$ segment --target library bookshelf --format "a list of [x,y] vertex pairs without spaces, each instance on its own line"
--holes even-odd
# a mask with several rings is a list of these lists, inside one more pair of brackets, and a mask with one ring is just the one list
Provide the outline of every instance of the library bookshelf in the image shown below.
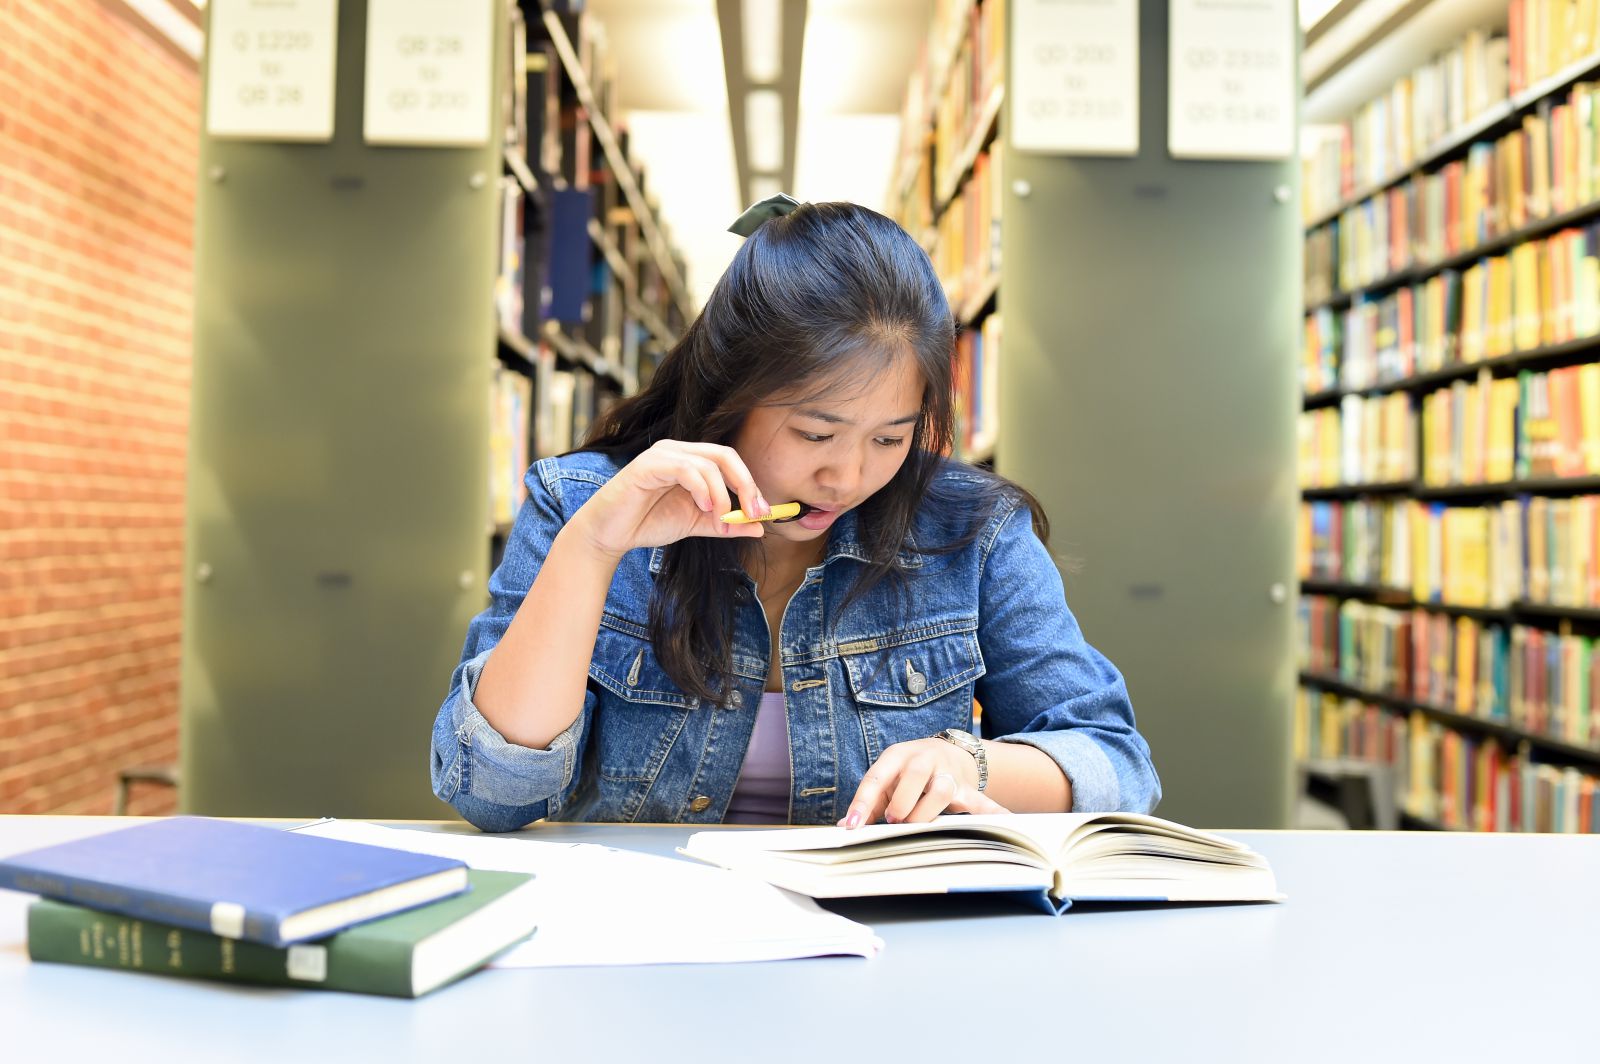
[[1479,22],[1397,61],[1360,106],[1327,131],[1304,164],[1305,311],[1301,369],[1300,668],[1295,731],[1298,758],[1356,758],[1393,765],[1397,802],[1413,824],[1470,830],[1600,831],[1599,685],[1592,677],[1600,628],[1600,158],[1595,96],[1600,90],[1600,14],[1593,6],[1517,0],[1483,8]]
[[[489,25],[484,81],[488,135],[464,143],[371,143],[363,132],[368,0],[345,0],[336,7],[332,131],[323,142],[202,134],[197,202],[195,354],[186,543],[181,719],[184,808],[213,815],[436,817],[442,813],[418,754],[514,519],[530,461],[571,448],[597,413],[645,381],[692,314],[683,272],[644,171],[631,156],[600,24],[554,0],[464,0],[432,16]],[[204,63],[236,62],[230,49],[209,49]]]

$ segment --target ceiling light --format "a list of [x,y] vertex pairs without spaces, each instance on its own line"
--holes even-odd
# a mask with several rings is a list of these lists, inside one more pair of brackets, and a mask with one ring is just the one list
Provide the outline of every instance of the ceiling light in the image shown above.
[[781,95],[774,89],[753,89],[747,93],[745,112],[746,143],[748,151],[748,166],[753,171],[777,172],[782,169],[785,142]]
[[749,181],[749,193],[752,203],[758,203],[784,192],[779,177],[770,174],[752,175]]
[[781,72],[781,21],[783,0],[742,0],[742,13],[741,18],[744,61],[746,78],[753,83],[764,84],[778,82]]

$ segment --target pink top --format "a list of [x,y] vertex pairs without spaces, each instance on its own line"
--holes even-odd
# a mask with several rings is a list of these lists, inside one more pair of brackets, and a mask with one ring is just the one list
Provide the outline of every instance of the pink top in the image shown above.
[[763,692],[751,740],[724,822],[729,823],[788,823],[792,777],[785,697],[784,692]]

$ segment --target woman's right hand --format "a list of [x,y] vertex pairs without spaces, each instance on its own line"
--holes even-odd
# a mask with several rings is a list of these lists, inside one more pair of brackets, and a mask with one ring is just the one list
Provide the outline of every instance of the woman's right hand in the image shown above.
[[737,492],[747,512],[758,515],[770,510],[743,461],[730,446],[662,439],[628,463],[575,513],[569,526],[579,530],[594,549],[617,559],[634,548],[662,546],[691,536],[760,538],[765,529],[761,523],[728,525],[719,517],[735,508],[729,489]]

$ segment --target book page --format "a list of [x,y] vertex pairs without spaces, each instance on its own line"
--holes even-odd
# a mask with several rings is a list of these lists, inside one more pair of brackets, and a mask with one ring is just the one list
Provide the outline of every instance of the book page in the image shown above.
[[540,894],[538,928],[532,938],[493,960],[494,967],[536,967],[772,960],[840,954],[872,957],[883,945],[867,926],[821,909],[813,902],[762,882],[690,862],[595,845],[550,843],[518,838],[465,835],[391,828],[355,821],[328,821],[296,829],[302,832],[461,859],[472,868],[534,873],[532,888]]
[[999,814],[985,815],[945,814],[925,823],[871,824],[852,829],[837,827],[810,827],[698,832],[691,836],[683,851],[693,855],[703,848],[714,848],[721,853],[746,853],[858,849],[890,840],[905,840],[909,850],[922,848],[929,837],[984,838],[991,843],[1031,855],[1041,862],[1052,862],[1073,829],[1093,818],[1091,814]]
[[[818,898],[941,892],[956,890],[1046,888],[1057,898],[1264,898],[1278,895],[1265,859],[1237,842],[1150,815],[1118,813],[946,815],[924,824],[870,825],[852,830],[833,827],[694,833],[681,852],[717,864],[756,875],[782,887]],[[1126,889],[1128,883],[1145,883],[1139,891]]]

